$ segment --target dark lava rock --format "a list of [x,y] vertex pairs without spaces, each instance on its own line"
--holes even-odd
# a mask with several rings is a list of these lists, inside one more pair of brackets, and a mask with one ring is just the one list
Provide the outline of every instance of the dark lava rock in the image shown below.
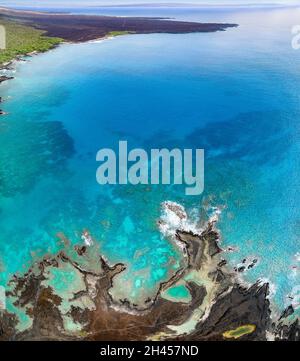
[[213,306],[209,315],[205,321],[201,322],[196,326],[196,330],[192,333],[183,338],[186,340],[192,341],[203,340],[223,340],[222,334],[227,331],[241,326],[250,324],[256,327],[253,333],[241,337],[242,340],[266,340],[266,331],[269,327],[271,323],[268,295],[269,291],[269,285],[256,283],[249,289],[236,285],[229,292],[219,296]]
[[[235,277],[224,268],[220,269],[219,265],[223,262],[218,256],[219,250],[218,243],[219,235],[211,223],[200,235],[177,230],[177,238],[185,247],[188,260],[169,280],[161,284],[155,297],[142,300],[140,305],[130,303],[129,299],[115,300],[110,293],[114,277],[126,270],[126,266],[121,263],[110,265],[106,259],[99,254],[101,269],[98,273],[85,270],[62,251],[53,258],[47,257],[37,264],[38,271],[30,270],[22,276],[16,276],[10,281],[11,290],[6,296],[14,298],[14,306],[24,310],[32,320],[32,326],[22,332],[17,332],[17,316],[4,312],[0,313],[0,340],[73,340],[96,341],[136,341],[148,339],[155,335],[166,332],[170,341],[192,341],[225,340],[223,333],[247,325],[251,326],[248,334],[241,335],[239,340],[266,340],[267,332],[271,332],[276,340],[299,340],[299,320],[288,324],[287,318],[293,314],[291,306],[283,312],[280,321],[271,323],[268,295],[270,285],[257,283],[248,288],[238,284]],[[70,302],[88,297],[94,307],[82,309],[75,304],[71,305],[67,315],[82,328],[80,332],[70,334],[64,327],[64,315],[59,308],[64,300],[52,288],[43,282],[49,278],[49,268],[63,266],[67,263],[80,273],[85,286],[70,298]],[[191,296],[190,302],[169,300],[163,297],[162,292],[183,279],[186,274],[193,270],[202,272],[206,261],[211,267],[206,275],[210,278],[211,287],[191,281],[185,283]],[[200,318],[193,331],[188,334],[177,335],[171,332],[167,325],[180,326],[189,320],[195,311],[199,312],[200,306],[205,316]],[[78,247],[77,251],[85,258],[86,253],[83,247]],[[204,303],[209,296],[209,307]]]
[[8,341],[13,339],[15,334],[15,329],[17,325],[17,319],[16,315],[10,314],[6,311],[1,312],[3,313],[0,312],[0,341]]
[[227,261],[223,259],[223,260],[220,261],[218,265],[218,267],[222,268],[224,266],[227,264]]
[[0,83],[4,82],[5,81],[13,79],[13,77],[9,76],[1,75],[0,78]]
[[280,341],[300,341],[300,326],[299,321],[297,318],[291,325],[287,325],[279,324],[276,329],[275,334],[276,335],[275,340]]
[[220,270],[222,269],[217,269],[216,271],[209,274],[210,278],[212,278],[215,282],[219,283],[223,282],[226,278],[226,275]]
[[223,31],[228,28],[237,27],[237,24],[217,23],[203,23],[171,20],[160,18],[102,16],[61,14],[57,14],[26,12],[15,10],[1,9],[1,15],[6,18],[18,21],[22,23],[32,24],[37,28],[46,32],[48,36],[58,37],[68,41],[81,42],[101,38],[114,31],[118,31],[143,34],[156,33],[171,33],[178,34],[182,33],[209,32]]
[[87,251],[87,247],[85,246],[75,246],[75,249],[77,253],[79,256],[83,256],[86,252]]
[[279,319],[279,321],[290,316],[294,313],[294,309],[292,305],[289,305],[282,313]]

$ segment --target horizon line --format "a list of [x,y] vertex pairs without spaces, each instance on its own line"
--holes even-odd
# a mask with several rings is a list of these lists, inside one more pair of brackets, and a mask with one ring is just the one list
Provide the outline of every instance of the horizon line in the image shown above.
[[72,4],[68,3],[64,4],[60,4],[56,3],[52,4],[36,4],[8,4],[6,3],[2,5],[2,1],[0,1],[0,7],[7,8],[69,8],[76,8],[80,7],[91,8],[101,8],[130,7],[187,7],[210,8],[227,8],[232,7],[236,8],[259,7],[299,7],[300,5],[294,2],[296,1],[291,1],[287,3],[281,2],[265,2],[263,3],[251,2],[243,4],[242,3],[238,4],[230,2],[226,3],[215,3],[217,4],[205,3],[201,4],[197,3],[189,2],[191,3],[177,2],[170,3],[166,2],[156,3],[152,3],[142,2],[143,0],[139,3],[132,3],[128,2],[127,4],[86,4]]

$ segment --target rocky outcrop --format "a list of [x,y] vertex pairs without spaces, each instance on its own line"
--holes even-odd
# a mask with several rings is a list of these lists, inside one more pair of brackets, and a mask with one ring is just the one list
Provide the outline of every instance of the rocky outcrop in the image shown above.
[[275,334],[275,340],[280,341],[300,341],[300,326],[299,319],[296,319],[293,323],[289,324],[281,324],[281,323],[277,326]]
[[266,340],[266,331],[269,330],[271,323],[270,316],[271,312],[269,306],[268,294],[269,290],[268,284],[260,284],[258,283],[248,288],[243,287],[236,284],[224,293],[218,296],[207,318],[196,326],[196,330],[192,334],[185,336],[184,340],[189,340],[193,341],[200,340],[224,340],[223,334],[227,331],[235,329],[244,325],[254,325],[255,331],[240,338],[243,340]]
[[295,314],[294,306],[290,305],[283,311],[279,319],[279,321],[275,328],[275,340],[280,341],[300,341],[300,326],[299,319]]
[[16,328],[18,321],[16,316],[7,312],[8,311],[0,311],[0,341],[7,341],[14,340],[14,338],[16,334]]
[[0,78],[0,84],[3,82],[10,80],[14,79],[13,78],[12,76],[1,75]]

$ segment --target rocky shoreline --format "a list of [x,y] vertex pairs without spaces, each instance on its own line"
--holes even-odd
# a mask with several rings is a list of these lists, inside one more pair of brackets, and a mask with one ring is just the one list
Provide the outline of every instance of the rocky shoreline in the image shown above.
[[[222,257],[223,252],[219,243],[219,236],[214,220],[210,220],[199,233],[177,228],[175,236],[177,244],[183,252],[182,268],[173,274],[167,282],[161,284],[157,293],[153,298],[142,300],[140,305],[131,304],[128,299],[114,299],[110,294],[114,278],[126,270],[126,265],[120,263],[111,266],[103,256],[97,255],[100,271],[95,272],[82,265],[89,259],[89,246],[75,246],[76,262],[64,251],[54,256],[45,258],[36,264],[23,276],[15,276],[10,282],[10,288],[6,297],[14,300],[14,307],[24,310],[31,320],[31,324],[27,329],[19,331],[16,315],[3,310],[0,316],[0,340],[167,340],[186,341],[225,340],[300,340],[298,318],[293,320],[294,311],[292,305],[284,311],[278,320],[273,319],[270,307],[268,283],[257,282],[249,287],[240,284],[234,272],[229,271]],[[75,292],[62,295],[49,284],[53,270],[64,270],[76,274],[78,286]],[[162,297],[162,292],[179,282],[184,282],[191,296],[189,303],[171,301]],[[180,218],[181,209],[173,207],[172,212]],[[69,330],[70,322],[77,327]],[[68,308],[62,307],[68,303]]]
[[[14,79],[14,77],[10,75],[3,74],[3,73],[1,74],[2,71],[7,72],[12,70],[12,68],[14,61],[19,61],[20,59],[18,58],[13,61],[0,65],[0,85],[4,82]],[[1,109],[0,110],[0,116],[6,115],[7,113]],[[0,104],[4,102],[5,101],[1,95],[0,98]]]

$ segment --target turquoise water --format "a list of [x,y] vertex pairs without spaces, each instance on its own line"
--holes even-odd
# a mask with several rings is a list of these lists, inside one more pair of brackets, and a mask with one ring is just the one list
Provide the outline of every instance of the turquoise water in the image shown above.
[[[300,18],[300,10],[209,11],[205,12],[185,9],[169,15],[182,19],[239,23],[239,28],[212,34],[189,34],[179,35],[163,34],[122,36],[111,40],[76,45],[66,44],[50,52],[33,57],[27,62],[18,64],[14,80],[1,85],[1,95],[9,98],[1,107],[10,114],[0,119],[0,226],[1,284],[5,285],[12,273],[22,270],[33,260],[46,253],[52,253],[63,247],[57,235],[62,232],[73,243],[82,243],[81,233],[88,229],[103,253],[112,262],[125,262],[129,268],[116,282],[113,292],[136,301],[155,291],[159,282],[166,279],[169,273],[179,267],[180,255],[160,233],[157,226],[161,201],[172,200],[184,205],[192,215],[204,205],[224,207],[219,225],[222,235],[222,245],[238,247],[237,252],[227,255],[233,266],[245,257],[259,258],[258,265],[244,276],[251,282],[260,277],[268,278],[276,287],[275,300],[280,307],[286,302],[286,296],[299,282],[299,273],[290,267],[298,264],[294,256],[299,250],[299,135],[300,53],[291,48],[291,28]],[[202,148],[206,149],[205,191],[202,197],[186,197],[180,187],[123,186],[101,187],[96,183],[96,152],[103,147],[116,148],[119,140],[128,140],[129,148]],[[140,9],[131,13],[140,15]]]
[[177,286],[171,287],[171,288],[167,290],[167,294],[172,297],[176,299],[176,298],[189,299],[190,295],[189,291],[187,289],[184,285],[179,285]]

